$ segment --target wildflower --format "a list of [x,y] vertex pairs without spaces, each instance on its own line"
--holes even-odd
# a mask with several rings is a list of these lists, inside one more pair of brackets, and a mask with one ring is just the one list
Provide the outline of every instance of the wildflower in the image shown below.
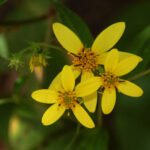
[[81,97],[89,95],[98,89],[100,85],[99,82],[99,77],[93,77],[86,81],[87,82],[83,82],[79,83],[75,88],[75,79],[74,74],[70,66],[64,66],[64,67],[60,75],[61,77],[61,81],[60,83],[55,85],[55,89],[52,90],[48,89],[44,89],[38,90],[32,93],[32,98],[39,102],[45,103],[52,104],[43,115],[42,120],[43,125],[50,125],[57,121],[64,113],[67,109],[68,110],[69,114],[71,109],[73,113],[79,122],[83,125],[88,128],[92,128],[95,126],[94,123],[90,117],[80,104],[81,104]]
[[43,55],[41,54],[34,54],[36,55],[32,55],[30,59],[30,62],[29,63],[31,72],[33,72],[34,69],[37,68],[39,74],[41,71],[41,69],[42,67],[47,65],[46,61]]
[[102,97],[101,104],[103,113],[105,114],[109,114],[113,109],[115,105],[116,99],[116,89],[120,92],[126,95],[133,97],[139,97],[143,94],[143,90],[140,87],[133,83],[129,81],[122,79],[118,78],[130,72],[137,66],[138,62],[138,58],[133,56],[129,57],[126,58],[120,61],[119,60],[119,54],[118,50],[114,49],[112,50],[111,50],[107,56],[104,64],[105,72],[100,74],[101,75],[100,80],[103,92]]
[[[119,22],[110,26],[103,31],[98,35],[90,48],[85,47],[81,41],[75,33],[65,26],[59,23],[54,23],[53,26],[53,30],[55,35],[57,39],[64,48],[73,56],[72,67],[76,76],[79,76],[81,72],[82,73],[81,80],[84,81],[93,76],[94,76],[93,72],[98,69],[98,65],[102,64],[103,65],[108,52],[107,51],[111,49],[117,42],[121,37],[125,29],[125,23],[123,22]],[[90,112],[94,112],[96,108],[97,97],[97,93],[95,92],[89,97],[85,97],[84,99],[84,103],[87,108]],[[139,61],[139,62],[143,59],[138,56],[128,53],[119,51],[119,55],[120,59],[123,59],[129,56],[136,56]],[[58,80],[60,79],[55,79]]]

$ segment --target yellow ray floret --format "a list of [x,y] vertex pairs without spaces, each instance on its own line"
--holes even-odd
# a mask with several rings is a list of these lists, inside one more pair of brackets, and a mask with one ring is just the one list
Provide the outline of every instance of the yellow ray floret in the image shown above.
[[63,70],[62,71],[59,75],[59,79],[52,83],[54,84],[55,83],[58,84],[54,87],[48,89],[44,89],[38,90],[32,93],[32,98],[39,102],[53,104],[53,105],[48,108],[44,114],[42,118],[42,121],[43,125],[50,125],[57,121],[64,113],[66,110],[68,111],[72,110],[74,115],[81,124],[88,128],[92,128],[95,127],[94,123],[91,118],[86,111],[82,108],[81,103],[81,101],[79,101],[79,97],[81,100],[82,96],[87,96],[95,92],[99,87],[100,86],[99,77],[93,77],[89,79],[86,81],[79,83],[76,87],[75,84],[75,77],[72,70],[70,66],[64,66]]
[[103,53],[109,50],[110,49],[118,42],[122,35],[125,29],[125,23],[123,22],[120,22],[113,24],[104,30],[98,35],[93,44],[91,49],[96,52],[101,53]]
[[102,84],[103,91],[101,104],[103,113],[105,114],[109,114],[113,109],[115,105],[116,97],[116,89],[120,92],[124,94],[129,96],[136,97],[142,96],[143,92],[143,91],[140,87],[133,83],[129,81],[121,79],[119,77],[126,74],[130,72],[136,67],[139,62],[138,63],[137,57],[133,56],[126,58],[120,61],[118,60],[119,53],[116,49],[112,49],[114,50],[110,51],[106,58],[104,66],[105,70],[105,73],[100,74],[101,77],[100,77]]
[[53,30],[58,40],[63,47],[70,52],[75,53],[77,53],[77,50],[81,50],[83,48],[83,44],[82,43],[76,34],[74,33],[68,28],[62,24],[58,23],[54,23],[53,26]]

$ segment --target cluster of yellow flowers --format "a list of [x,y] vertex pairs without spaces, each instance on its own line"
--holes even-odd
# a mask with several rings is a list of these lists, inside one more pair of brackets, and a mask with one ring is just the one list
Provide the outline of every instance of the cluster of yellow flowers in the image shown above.
[[41,54],[35,54],[31,56],[29,64],[31,72],[33,72],[36,67],[38,71],[39,74],[40,72],[42,67],[47,65],[46,61],[43,55]]
[[[72,64],[71,66],[65,65],[62,70],[55,78],[50,85],[49,89],[44,89],[38,90],[32,93],[32,98],[39,102],[43,103],[52,104],[43,115],[42,120],[43,125],[50,125],[55,122],[63,115],[66,110],[70,113],[70,109],[71,110],[79,122],[87,128],[92,128],[96,126],[91,118],[81,105],[83,103],[89,112],[94,113],[96,109],[97,103],[97,90],[102,94],[101,104],[102,112],[105,114],[109,114],[113,109],[115,105],[116,101],[116,91],[117,91],[129,96],[136,97],[142,96],[143,92],[141,88],[135,84],[129,81],[119,78],[122,76],[132,71],[138,64],[142,59],[142,58],[133,54],[112,49],[112,48],[117,42],[123,34],[125,27],[125,22],[120,22],[112,25],[107,28],[98,35],[93,44],[91,48],[86,48],[82,43],[76,34],[67,27],[59,23],[53,23],[53,29],[54,33],[57,39],[63,47],[65,49],[70,53],[73,58]],[[99,75],[95,76],[95,72],[101,64],[104,68],[104,72],[99,73]],[[76,85],[75,81],[81,74],[81,82]]]

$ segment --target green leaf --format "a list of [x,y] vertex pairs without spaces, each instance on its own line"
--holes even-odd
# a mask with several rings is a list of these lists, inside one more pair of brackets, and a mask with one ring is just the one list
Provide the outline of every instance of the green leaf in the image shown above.
[[0,138],[6,141],[8,140],[8,134],[9,122],[13,111],[14,105],[10,104],[3,104],[5,105],[0,105]]
[[58,150],[62,149],[63,150],[67,150],[66,147],[70,142],[71,141],[70,138],[71,140],[74,135],[74,133],[72,132],[66,132],[66,133],[61,135],[51,142],[50,143],[44,150]]
[[12,130],[10,130],[9,137],[9,141],[12,148],[12,149],[17,150],[29,150],[33,149],[38,146],[40,146],[40,144],[47,133],[48,131],[49,130],[45,131],[44,127],[42,127],[37,121],[35,125],[26,121],[21,119],[18,117],[19,118],[14,119],[16,118],[13,119],[14,123],[18,124],[17,125],[17,128],[12,128]]
[[145,46],[145,42],[150,39],[150,25],[148,26],[143,30],[139,33],[138,34],[134,40],[133,45],[134,49],[138,50],[137,51],[137,52],[143,50],[141,49]]
[[138,33],[138,34],[135,38],[132,44],[132,49],[133,49],[137,50],[134,52],[143,58],[143,61],[141,62],[139,67],[138,68],[137,72],[141,72],[143,70],[144,72],[145,68],[146,70],[150,62],[150,54],[149,56],[150,50],[150,25],[145,28],[145,29]]
[[82,133],[80,134],[82,135],[80,140],[75,143],[78,144],[78,148],[77,146],[76,150],[108,150],[108,135],[107,131],[103,129],[100,129],[96,128],[98,129],[86,130]]
[[83,43],[85,47],[91,47],[91,45],[93,42],[93,38],[91,32],[89,30],[88,26],[83,22],[81,18],[69,9],[64,6],[63,4],[57,3],[53,3],[53,4],[55,8],[59,14],[60,19],[61,23],[62,23],[67,26],[73,31],[77,34]]
[[8,0],[0,0],[0,5],[1,5],[7,1]]
[[8,48],[5,37],[3,34],[0,34],[0,56],[4,58],[7,58],[8,56]]
[[150,51],[150,25],[149,25],[143,29],[139,32],[138,32],[134,38],[134,40],[132,40],[131,44],[128,45],[129,41],[128,39],[128,42],[126,42],[126,46],[127,44],[128,46],[127,51],[130,53],[136,54],[143,58],[143,62],[142,60],[137,67],[137,68],[134,69],[130,74],[126,75],[126,77],[130,77],[136,74],[146,70],[148,67],[149,69],[150,57],[150,53],[149,55]]
[[[125,50],[123,51],[128,51],[128,50],[133,53],[134,53],[135,47],[134,49],[130,49],[131,44],[132,46],[133,40],[131,39],[135,39],[135,38],[139,33],[140,32],[144,29],[149,25],[150,25],[150,19],[146,19],[149,18],[150,3],[148,1],[144,1],[142,2],[138,2],[133,5],[132,6],[127,8],[126,10],[119,13],[118,12],[118,17],[116,17],[116,21],[118,21],[118,18],[126,22],[126,29],[124,34],[121,39],[118,43],[117,45],[120,45],[120,49]],[[137,42],[136,44],[138,44]]]
[[150,106],[149,96],[150,96],[149,92],[150,86],[150,76],[146,76],[141,78],[141,80],[133,81],[143,89],[144,93],[142,96],[137,98],[129,97],[125,95],[121,94],[118,95],[117,107],[114,109],[114,113],[113,122],[112,121],[109,123],[114,125],[115,129],[113,129],[113,137],[114,137],[111,141],[112,143],[116,143],[112,145],[114,145],[114,149],[112,150],[148,150],[150,149],[150,145],[149,141],[150,137],[150,132],[149,128],[150,126],[150,122],[149,117],[147,117],[150,112],[149,106]]
[[21,102],[23,103],[17,105],[16,108],[16,112],[23,118],[31,120],[36,120],[36,119],[40,117],[38,116],[37,113],[32,106],[32,105],[29,104],[24,102],[25,103]]
[[[42,125],[40,120],[29,120],[21,117],[17,115],[16,115],[10,120],[12,120],[10,124],[11,127],[9,131],[9,141],[11,146],[13,150],[40,150],[38,149],[44,150],[44,149],[50,142],[51,144],[54,143],[50,141],[54,141],[55,143],[55,139],[57,135],[58,133],[59,135],[59,131],[62,131],[62,126],[61,122],[57,122],[55,125],[47,126],[47,127]],[[15,123],[15,127],[14,125]]]

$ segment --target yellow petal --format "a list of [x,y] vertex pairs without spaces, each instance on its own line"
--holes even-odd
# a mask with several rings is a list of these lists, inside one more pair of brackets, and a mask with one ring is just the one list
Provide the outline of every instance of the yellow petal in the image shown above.
[[58,23],[54,23],[53,26],[53,30],[55,35],[57,39],[64,48],[70,52],[75,53],[75,54],[81,50],[82,48],[83,50],[83,45],[82,43],[76,34],[73,32],[67,27],[62,24]]
[[93,121],[86,111],[78,104],[75,104],[77,105],[73,108],[72,109],[73,112],[78,121],[84,126],[88,128],[94,128],[95,126],[94,122]]
[[[61,73],[62,71],[57,74],[57,75],[52,81],[49,87],[50,90],[56,90],[59,84],[60,88],[62,84],[61,81]],[[81,72],[76,69],[72,66],[70,66],[74,74],[75,78],[77,78],[80,74]]]
[[113,73],[116,68],[118,64],[119,56],[118,50],[116,49],[112,49],[108,54],[105,60],[105,64],[104,65],[105,71],[108,72]]
[[109,52],[104,52],[106,53],[99,54],[97,63],[103,65],[104,65],[107,55]]
[[[131,53],[121,51],[117,51],[119,52],[119,61],[121,61],[126,58],[133,56],[137,57],[139,60],[140,63],[143,59],[141,57]],[[106,53],[99,54],[98,59],[98,64],[100,64],[104,65],[105,61],[106,58],[109,53],[110,52],[104,52]]]
[[61,72],[57,74],[57,75],[52,81],[49,87],[50,90],[56,90],[57,85],[61,86]]
[[83,72],[81,76],[81,81],[83,82],[84,81],[88,81],[86,80],[92,77],[94,77],[94,75],[92,71],[88,72]]
[[138,58],[139,62],[141,62],[143,60],[140,56],[130,53],[122,51],[119,51],[119,61],[120,61],[128,57],[134,56]]
[[42,120],[42,124],[45,125],[45,126],[50,125],[57,121],[64,113],[65,112],[65,108],[61,106],[58,106],[57,102],[56,104],[55,104],[48,108],[44,114],[43,115]]
[[112,113],[111,112],[113,109],[115,105],[116,99],[116,92],[115,88],[107,88],[109,89],[105,89],[103,94],[102,97],[101,104],[103,113],[106,114]]
[[97,91],[88,96],[84,97],[83,98],[85,107],[87,108],[89,112],[94,113],[96,109],[97,101]]
[[38,90],[34,92],[33,92],[31,96],[32,96],[32,98],[39,102],[43,103],[47,103],[51,104],[52,103],[56,103],[58,98],[58,95],[56,91],[54,91],[47,89],[40,89],[42,90]]
[[30,65],[30,69],[32,73],[34,69],[34,66],[31,61]]
[[71,67],[66,65],[67,66],[64,66],[62,71],[61,74],[61,81],[63,86],[66,92],[67,91],[72,91],[74,89],[75,83],[75,79],[73,71],[72,72]]
[[93,93],[98,90],[99,86],[100,88],[100,85],[102,85],[100,78],[101,77],[93,77],[91,78],[86,81],[84,81],[78,84],[76,87],[75,91],[77,95],[77,97],[82,97],[87,96]]
[[138,97],[142,96],[143,92],[143,91],[140,87],[133,83],[129,81],[123,81],[125,82],[120,82],[118,86],[117,87],[118,91],[126,95],[134,97]]
[[135,56],[130,56],[132,57],[129,57],[125,59],[124,59],[118,63],[118,67],[117,65],[115,72],[114,73],[118,76],[122,76],[130,72],[137,66],[139,62],[139,58]]
[[82,72],[77,69],[72,65],[71,64],[71,68],[74,74],[76,80],[76,78],[78,78],[81,73]]
[[[95,113],[97,101],[97,91],[93,93],[88,96],[84,97],[83,98],[85,107],[91,112],[93,113],[94,111]],[[95,75],[91,72],[83,72],[81,78],[81,82],[86,81]]]
[[118,41],[121,37],[125,29],[125,23],[123,22],[120,22],[113,24],[100,33],[95,40],[92,46],[92,50],[96,52],[97,51],[101,53],[105,52],[113,47]]

